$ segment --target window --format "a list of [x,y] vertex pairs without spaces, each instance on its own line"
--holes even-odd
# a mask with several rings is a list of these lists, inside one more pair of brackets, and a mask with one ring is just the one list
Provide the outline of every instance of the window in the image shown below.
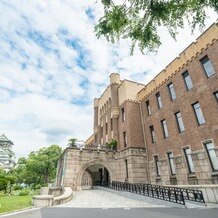
[[185,156],[188,167],[189,173],[194,173],[195,172],[193,163],[191,155],[191,149],[189,148],[185,148],[184,151]]
[[170,93],[171,100],[172,100],[176,99],[176,95],[174,87],[172,83],[168,84],[168,89]]
[[163,105],[161,99],[161,97],[159,91],[156,95],[158,107],[159,109],[163,107]]
[[213,142],[212,141],[208,141],[204,143],[204,144],[206,148],[209,159],[212,167],[213,171],[218,171],[218,156],[217,158]]
[[123,107],[121,111],[122,115],[122,122],[126,121],[125,120],[125,112]]
[[125,162],[126,174],[126,179],[128,179],[128,160],[126,158]]
[[156,175],[159,176],[160,176],[160,169],[158,156],[154,156],[155,165],[156,169]]
[[152,143],[156,143],[156,138],[153,125],[149,127],[150,129],[151,135]]
[[197,120],[199,125],[201,125],[205,123],[205,121],[201,108],[199,103],[197,102],[192,105],[192,106],[194,110],[195,114]]
[[147,114],[150,115],[151,115],[151,110],[149,101],[146,101]]
[[192,89],[193,86],[191,78],[188,72],[189,71],[185,71],[182,75],[186,85],[187,90],[190,91],[188,90]]
[[108,123],[106,123],[106,136],[108,133]]
[[174,162],[173,155],[172,153],[167,153],[168,157],[168,159],[170,167],[171,175],[175,175],[176,173],[175,166]]
[[217,90],[214,94],[215,97],[218,102],[218,92]]
[[103,127],[101,127],[101,138],[103,138]]
[[127,147],[127,137],[126,132],[123,132],[123,137],[124,143],[124,147]]
[[111,131],[113,131],[113,118],[111,118]]
[[98,135],[96,133],[94,136],[95,143],[99,142],[98,141]]
[[161,122],[164,135],[164,138],[168,138],[169,136],[169,134],[167,126],[166,120],[162,120]]
[[215,74],[215,72],[211,62],[208,57],[209,56],[206,56],[202,58],[201,61],[202,64],[205,72],[207,76],[208,77],[209,77]]
[[175,115],[178,127],[180,133],[185,131],[185,129],[181,115],[180,111],[179,113],[178,111]]

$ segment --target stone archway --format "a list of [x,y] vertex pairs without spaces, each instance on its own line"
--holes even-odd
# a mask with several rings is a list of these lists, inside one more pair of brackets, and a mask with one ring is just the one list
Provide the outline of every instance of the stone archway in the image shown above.
[[82,178],[82,188],[83,190],[92,189],[94,184],[92,175],[91,174],[89,171],[90,170],[85,170],[83,175]]
[[[82,188],[84,181],[83,183],[83,179],[84,173],[86,176],[87,169],[94,164],[96,165],[100,165],[104,167],[108,171],[110,179],[110,181],[116,181],[116,176],[115,172],[113,168],[110,164],[99,158],[95,158],[91,160],[84,164],[81,168],[78,174],[77,185],[77,190],[82,190]],[[88,170],[89,174],[91,173]]]

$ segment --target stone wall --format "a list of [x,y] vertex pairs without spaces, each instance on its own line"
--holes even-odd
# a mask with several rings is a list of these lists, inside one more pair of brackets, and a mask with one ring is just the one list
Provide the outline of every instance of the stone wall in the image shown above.
[[[100,164],[108,170],[110,177],[110,181],[123,181],[121,182],[128,181],[134,183],[147,182],[146,176],[145,163],[145,149],[141,148],[126,148],[125,150],[116,152],[102,150],[92,149],[86,149],[80,150],[76,148],[67,148],[62,155],[66,157],[66,161],[62,176],[56,175],[59,180],[63,181],[62,186],[70,187],[74,190],[82,190],[82,178],[86,169],[90,166],[94,164]],[[127,160],[128,166],[128,179],[127,177],[125,160]],[[60,162],[64,160],[64,158],[60,158]],[[57,185],[61,183],[60,181],[57,181]]]
[[205,150],[200,150],[192,153],[192,157],[195,169],[195,173],[191,174],[189,174],[186,162],[184,155],[178,155],[174,157],[174,161],[176,170],[176,174],[175,175],[171,175],[169,164],[169,161],[166,159],[160,159],[160,177],[157,177],[156,172],[156,167],[154,163],[154,161],[150,161],[149,164],[151,183],[156,184],[154,183],[161,185],[185,185],[189,184],[192,185],[213,184],[218,184],[218,173],[214,172],[216,173],[211,172],[211,169],[209,161],[206,154]]

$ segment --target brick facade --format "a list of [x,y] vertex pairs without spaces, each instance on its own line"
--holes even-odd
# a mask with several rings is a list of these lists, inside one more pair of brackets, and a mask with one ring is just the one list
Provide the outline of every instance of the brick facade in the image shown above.
[[[204,142],[211,140],[215,147],[215,151],[218,157],[218,103],[213,93],[218,90],[218,41],[214,40],[210,45],[199,54],[196,55],[193,59],[189,60],[185,66],[181,67],[179,71],[174,75],[166,79],[163,84],[154,91],[142,101],[143,115],[143,119],[147,144],[147,154],[149,161],[150,183],[167,184],[203,184],[218,183],[218,173],[213,170],[204,145]],[[207,77],[200,60],[207,55],[215,71],[214,75]],[[195,102],[199,102],[205,120],[205,124],[199,125],[192,106]],[[189,173],[186,159],[183,150],[186,147],[191,149],[191,155],[194,166],[195,173]],[[167,152],[173,152],[176,175],[171,175]],[[193,87],[188,91],[182,74],[186,71],[188,71],[192,81]],[[175,115],[179,111],[186,130],[180,133]],[[163,129],[161,123],[164,119],[166,120],[169,134],[169,138],[164,138]],[[168,86],[172,82],[176,95],[175,99],[171,100],[170,94]],[[154,162],[154,156],[158,156],[159,160],[160,176],[157,176],[156,170],[156,166]],[[159,91],[163,105],[162,109],[158,109],[156,95]],[[156,143],[152,143],[151,137],[150,126],[153,126],[156,137]],[[148,115],[146,104],[149,100],[152,115]]]
[[[57,184],[63,184],[75,189],[81,186],[82,175],[85,174],[86,182],[90,174],[88,170],[89,163],[99,163],[109,171],[111,180],[124,181],[135,183],[142,183],[146,182],[164,185],[207,184],[218,183],[218,94],[214,94],[218,92],[218,24],[214,24],[175,59],[149,83],[145,85],[126,80],[120,80],[119,74],[111,73],[109,85],[99,98],[94,99],[94,133],[87,141],[87,146],[85,150],[69,149],[65,150],[65,158],[60,158],[57,180]],[[104,146],[113,139],[118,143],[116,152],[106,151]],[[161,97],[162,107],[158,107],[157,95]],[[203,65],[207,68],[207,75]],[[153,141],[151,132],[153,130]]]

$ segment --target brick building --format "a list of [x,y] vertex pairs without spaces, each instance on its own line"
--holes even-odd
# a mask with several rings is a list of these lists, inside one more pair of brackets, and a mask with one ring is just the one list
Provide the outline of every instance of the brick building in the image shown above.
[[[92,187],[96,181],[102,183],[107,180],[127,181],[133,183],[142,183],[146,182],[163,185],[204,184],[218,183],[218,58],[218,24],[214,24],[194,42],[189,46],[150,82],[146,85],[140,84],[127,80],[121,80],[119,74],[114,73],[110,75],[109,85],[99,98],[94,99],[94,133],[85,142],[86,148],[80,151],[74,148],[67,148],[60,158],[57,179],[57,184],[74,187],[72,188]],[[117,152],[105,150],[105,145],[113,140],[117,141]]]
[[148,179],[151,183],[164,184],[203,184],[218,183],[218,162],[217,158],[218,154],[218,39],[218,29],[217,24],[214,24],[186,49],[173,61],[143,89],[138,94],[138,98],[141,102],[143,113],[142,120],[143,120],[146,139],[148,166],[147,164]]
[[[140,103],[137,99],[137,93],[145,86],[128,80],[120,80],[119,74],[114,73],[110,75],[110,81],[108,86],[101,96],[97,99],[94,99],[94,134],[85,141],[86,147],[79,150],[76,148],[67,148],[60,157],[57,172],[57,186],[63,185],[72,187],[74,189],[88,189],[92,188],[94,184],[103,184],[113,180],[116,181],[123,181],[134,183],[143,183],[147,181],[146,175],[146,161],[145,144],[143,134],[143,127],[141,117]],[[108,150],[105,145],[113,140],[112,139],[117,141],[117,151]]]

